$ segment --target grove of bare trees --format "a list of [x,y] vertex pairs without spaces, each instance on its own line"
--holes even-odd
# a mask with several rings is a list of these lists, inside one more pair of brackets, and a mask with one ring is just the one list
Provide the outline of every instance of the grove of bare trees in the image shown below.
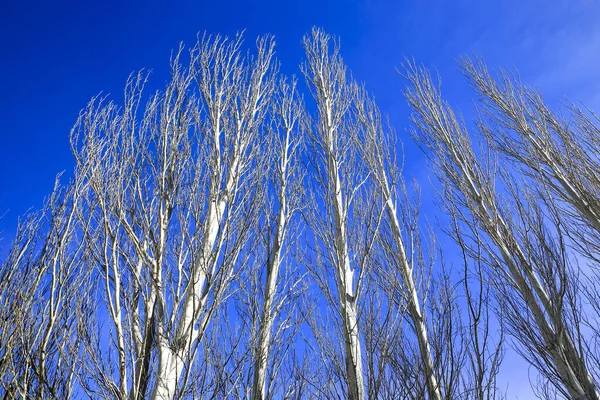
[[[530,372],[530,383],[539,399],[600,399],[600,120],[593,110],[571,103],[554,112],[535,88],[523,84],[515,71],[489,71],[482,59],[463,57],[458,66],[475,94],[476,114],[469,122],[443,98],[440,79],[407,58],[399,69],[411,117],[398,133],[366,86],[357,82],[342,58],[339,40],[316,28],[303,39],[305,56],[295,77],[281,73],[273,36],[260,37],[249,47],[241,34],[232,38],[203,35],[189,50],[182,46],[171,54],[169,79],[164,88],[151,93],[147,88],[150,74],[142,70],[128,78],[122,99],[95,96],[81,112],[70,134],[75,169],[59,176],[43,207],[23,216],[0,261],[0,393],[4,399],[269,399],[453,399],[496,400],[512,396],[502,362],[507,351],[516,352]],[[432,182],[417,182],[404,171],[403,140],[417,143],[427,160]],[[432,184],[438,208],[420,208],[421,185]]]

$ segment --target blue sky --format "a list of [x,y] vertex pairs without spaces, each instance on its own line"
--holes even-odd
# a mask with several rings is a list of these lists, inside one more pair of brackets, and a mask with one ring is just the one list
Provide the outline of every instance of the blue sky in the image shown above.
[[[299,73],[297,66],[302,59],[301,38],[314,24],[341,36],[344,56],[358,79],[366,82],[402,134],[406,121],[406,107],[401,95],[403,82],[395,70],[406,55],[438,70],[444,79],[444,92],[454,104],[467,109],[472,95],[456,71],[454,60],[463,53],[483,55],[492,66],[518,67],[525,81],[540,86],[546,95],[559,99],[565,95],[582,100],[595,107],[600,99],[597,60],[600,48],[600,7],[597,2],[584,0],[525,1],[507,0],[499,2],[469,0],[379,1],[328,1],[324,0],[243,2],[161,1],[132,2],[110,1],[92,2],[5,1],[0,10],[0,119],[0,213],[8,212],[0,223],[0,228],[14,226],[17,217],[30,207],[39,205],[51,188],[55,173],[73,168],[67,135],[79,111],[93,95],[103,92],[119,96],[127,76],[142,67],[154,70],[153,80],[158,86],[166,80],[169,53],[181,41],[192,43],[199,32],[232,34],[246,28],[248,39],[265,32],[276,35],[279,56],[285,73]],[[420,155],[407,143],[408,161],[418,163]]]
[[[125,80],[131,72],[144,68],[153,69],[152,81],[158,86],[167,80],[169,54],[181,42],[192,44],[198,32],[232,34],[246,28],[248,41],[261,33],[275,34],[283,72],[299,74],[298,64],[302,61],[301,37],[315,25],[341,37],[343,54],[355,77],[364,82],[377,98],[383,111],[389,114],[398,132],[405,136],[407,168],[427,186],[427,172],[420,154],[403,133],[407,123],[407,111],[401,92],[404,83],[395,70],[406,56],[438,70],[443,78],[444,92],[451,103],[465,109],[471,106],[472,94],[456,69],[455,59],[462,54],[481,55],[494,67],[517,67],[524,82],[538,85],[553,105],[565,97],[582,101],[598,111],[600,102],[600,3],[592,0],[524,0],[484,1],[480,0],[344,1],[309,0],[228,2],[176,1],[70,1],[5,1],[0,8],[0,214],[7,213],[0,221],[0,232],[10,235],[18,216],[31,207],[39,207],[51,189],[56,173],[73,168],[68,139],[68,133],[80,110],[92,96],[102,92],[119,99]],[[509,358],[504,368],[511,371],[510,398],[528,396],[520,389],[527,387],[527,369],[513,369]]]

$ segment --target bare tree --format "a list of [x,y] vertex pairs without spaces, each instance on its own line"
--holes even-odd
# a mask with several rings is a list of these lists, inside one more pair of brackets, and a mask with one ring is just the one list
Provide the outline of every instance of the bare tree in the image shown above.
[[[550,237],[542,219],[532,221],[525,218],[525,213],[507,211],[498,196],[496,186],[494,162],[480,163],[472,147],[469,136],[463,123],[459,122],[451,108],[442,100],[439,88],[435,85],[426,70],[408,64],[404,74],[413,87],[405,93],[413,112],[414,137],[430,154],[443,185],[447,205],[457,215],[461,217],[461,225],[467,232],[482,231],[491,242],[485,246],[489,264],[498,273],[514,317],[531,318],[526,320],[514,320],[512,326],[530,339],[537,338],[536,352],[531,354],[542,357],[544,362],[533,362],[540,372],[551,371],[547,378],[569,397],[574,399],[599,398],[594,383],[585,364],[584,356],[575,343],[576,333],[563,317],[569,305],[564,300],[564,285],[571,283],[563,273],[568,269],[563,258],[556,258],[553,247],[547,245]],[[507,197],[515,204],[519,205],[520,195],[513,193]],[[521,345],[528,346],[528,342],[521,336]],[[531,244],[532,236],[537,242],[537,247]],[[512,182],[509,177],[504,183]]]
[[[394,130],[384,131],[381,114],[373,99],[363,90],[359,102],[357,102],[359,119],[364,129],[367,140],[363,148],[365,161],[369,166],[373,178],[377,184],[385,205],[386,222],[389,226],[386,237],[380,236],[382,248],[388,255],[390,270],[384,272],[384,281],[393,284],[407,306],[408,315],[418,341],[420,356],[429,399],[441,400],[442,395],[434,369],[434,364],[429,343],[426,323],[414,275],[415,271],[422,274],[421,278],[427,280],[427,271],[420,264],[423,259],[422,246],[418,224],[418,210],[412,205],[405,186],[398,161],[395,156],[397,145],[394,140]],[[405,238],[402,232],[407,232]]]
[[91,298],[90,273],[82,267],[83,249],[81,237],[87,228],[88,220],[80,207],[85,191],[85,185],[77,175],[71,184],[64,186],[59,185],[59,176],[56,181],[54,191],[40,211],[31,213],[20,223],[13,243],[0,269],[0,349],[0,380],[5,398],[46,398],[57,399],[70,398],[75,390],[78,354],[81,342],[78,331],[81,316]]
[[568,106],[569,120],[554,113],[544,102],[539,92],[521,83],[516,76],[500,71],[498,80],[494,79],[482,61],[463,58],[461,64],[463,71],[480,97],[484,113],[488,118],[481,131],[494,147],[511,160],[516,167],[552,190],[552,193],[570,207],[564,210],[576,227],[573,232],[581,242],[581,246],[596,260],[600,247],[600,161],[597,156],[600,152],[600,130],[597,117],[592,113],[586,113],[574,105]]
[[[405,94],[412,112],[413,136],[431,160],[441,185],[439,196],[455,246],[442,247],[420,214],[420,188],[406,187],[398,137],[371,95],[352,78],[341,56],[338,41],[316,28],[303,41],[306,59],[301,68],[314,101],[315,115],[308,112],[295,79],[279,78],[272,37],[258,37],[255,50],[246,51],[241,34],[233,38],[202,36],[188,52],[181,46],[171,57],[171,76],[164,88],[147,94],[148,73],[142,71],[128,78],[121,106],[98,95],[82,111],[70,135],[76,166],[70,184],[56,186],[42,208],[21,220],[14,239],[0,265],[0,393],[5,398],[93,398],[120,399],[241,398],[263,400],[274,398],[488,400],[504,398],[498,380],[506,333],[518,343],[517,352],[539,372],[538,396],[600,400],[597,387],[600,370],[600,295],[596,284],[600,269],[600,128],[594,112],[569,105],[567,119],[551,111],[537,92],[505,72],[495,79],[480,60],[463,59],[461,67],[480,97],[482,111],[473,137],[442,96],[427,70],[408,62],[403,73],[411,85]],[[458,258],[445,259],[455,249]]]
[[[273,324],[288,297],[296,297],[295,293],[301,288],[300,282],[289,282],[293,292],[287,292],[283,299],[277,296],[280,272],[284,259],[291,247],[288,238],[290,231],[294,238],[299,237],[298,224],[294,217],[303,206],[303,173],[300,167],[300,159],[303,142],[302,132],[306,123],[304,106],[298,93],[295,79],[287,83],[283,78],[279,84],[278,90],[271,111],[272,125],[269,130],[268,142],[263,145],[267,148],[269,172],[265,174],[265,185],[269,190],[264,209],[264,223],[261,227],[266,248],[266,258],[265,262],[266,272],[258,338],[254,359],[254,375],[252,391],[254,400],[264,400],[268,396],[267,383],[267,369],[271,360],[269,356],[272,345]],[[287,265],[291,270],[291,262]],[[276,335],[276,339],[282,339]]]
[[177,398],[184,394],[200,344],[213,315],[217,312],[229,285],[247,262],[246,246],[248,234],[258,214],[253,188],[258,182],[259,172],[255,169],[259,151],[257,140],[273,86],[273,41],[269,38],[258,39],[256,56],[242,55],[242,36],[233,39],[204,37],[190,51],[189,67],[183,66],[181,48],[171,60],[172,77],[165,90],[152,96],[143,108],[142,117],[138,117],[145,77],[143,73],[131,79],[126,87],[124,108],[96,100],[83,112],[72,133],[78,168],[84,171],[93,191],[95,230],[89,237],[90,257],[104,278],[106,307],[113,329],[110,335],[111,347],[118,360],[118,373],[113,375],[110,359],[97,354],[94,344],[101,342],[100,335],[90,342],[87,365],[94,365],[96,386],[104,396],[122,398],[143,398],[152,389],[152,397],[158,399]]
[[[482,111],[481,132],[489,143],[534,187],[536,196],[548,209],[558,233],[564,236],[560,238],[586,258],[577,261],[578,267],[570,273],[575,284],[570,285],[572,291],[581,292],[585,299],[577,304],[581,309],[579,316],[572,316],[574,322],[587,325],[588,332],[580,342],[589,369],[594,369],[592,375],[598,376],[600,370],[595,345],[600,337],[596,328],[598,311],[593,305],[598,303],[598,293],[595,287],[599,277],[600,225],[599,221],[600,197],[600,162],[599,157],[600,130],[598,118],[592,111],[569,103],[564,113],[552,111],[537,90],[522,83],[516,74],[500,71],[495,78],[480,59],[463,58],[461,62],[462,70],[479,96]],[[583,302],[589,304],[589,308],[582,306]]]
[[[341,318],[344,361],[344,376],[347,386],[347,396],[351,399],[365,399],[365,391],[362,352],[359,325],[359,303],[367,268],[366,262],[373,243],[378,222],[377,202],[365,199],[369,175],[360,157],[354,136],[360,131],[355,116],[350,115],[352,103],[356,95],[357,87],[348,76],[336,42],[330,47],[331,37],[320,30],[314,29],[311,35],[305,37],[304,44],[307,60],[301,67],[309,84],[319,112],[310,139],[313,153],[315,188],[319,196],[313,203],[313,212],[308,219],[320,248],[319,262],[327,263],[335,274],[334,286],[337,294],[331,293],[326,277],[320,276],[323,289],[329,302],[337,305],[337,312]],[[328,269],[317,274],[327,273]]]

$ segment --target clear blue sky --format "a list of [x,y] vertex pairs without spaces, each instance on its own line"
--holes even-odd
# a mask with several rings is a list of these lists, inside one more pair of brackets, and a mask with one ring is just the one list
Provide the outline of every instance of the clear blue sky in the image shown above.
[[[389,113],[401,133],[406,122],[406,107],[401,95],[402,80],[395,71],[405,55],[438,69],[444,79],[445,93],[454,103],[465,108],[469,107],[470,93],[456,72],[454,59],[462,53],[483,55],[492,66],[517,66],[527,82],[540,85],[546,94],[558,97],[566,95],[598,105],[600,82],[597,64],[600,45],[600,7],[596,1],[572,0],[507,0],[496,2],[475,0],[349,1],[306,0],[229,2],[175,1],[4,1],[0,8],[0,213],[7,212],[0,227],[12,226],[17,217],[30,207],[39,205],[52,186],[55,173],[73,168],[67,135],[79,111],[93,95],[103,92],[119,96],[127,76],[142,67],[154,70],[153,80],[158,86],[166,80],[169,54],[182,41],[192,44],[198,32],[233,34],[246,28],[248,40],[263,32],[275,34],[284,72],[298,73],[297,65],[302,59],[301,38],[314,24],[341,36],[343,53],[355,76],[373,90],[385,112]],[[420,158],[409,149],[408,159]]]
[[[553,103],[565,96],[581,100],[598,111],[600,100],[600,4],[591,0],[518,0],[489,1],[479,0],[345,1],[309,0],[228,2],[178,1],[12,1],[4,0],[0,8],[0,214],[7,213],[0,221],[0,232],[11,233],[18,216],[31,207],[38,207],[51,189],[56,172],[73,168],[68,139],[68,133],[80,110],[90,98],[100,92],[109,93],[119,100],[125,80],[130,73],[142,68],[153,69],[153,82],[158,86],[167,80],[169,54],[180,42],[193,43],[198,32],[232,34],[246,28],[248,41],[259,34],[270,33],[276,35],[278,55],[285,73],[299,73],[297,66],[302,60],[301,37],[314,25],[341,36],[343,54],[354,74],[374,92],[382,109],[391,116],[397,130],[403,135],[407,112],[401,92],[404,83],[395,71],[406,55],[427,66],[437,68],[444,79],[444,92],[452,103],[464,109],[471,105],[471,93],[457,72],[454,60],[462,54],[481,54],[491,66],[518,67],[524,81],[539,86]],[[422,157],[405,138],[408,167],[417,177],[426,178]],[[519,394],[519,384],[526,386],[526,368],[511,380],[511,398]]]

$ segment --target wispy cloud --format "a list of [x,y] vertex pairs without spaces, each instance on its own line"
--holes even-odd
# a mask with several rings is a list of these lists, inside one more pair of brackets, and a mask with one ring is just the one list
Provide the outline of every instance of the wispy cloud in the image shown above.
[[593,106],[598,106],[600,83],[600,70],[597,66],[600,59],[600,2],[583,0],[529,1],[512,1],[502,2],[504,9],[491,9],[487,13],[496,15],[480,36],[470,44],[470,51],[481,53],[492,65],[506,67],[515,67],[519,70],[524,81],[538,86],[547,97],[556,100],[565,96],[583,101]]

